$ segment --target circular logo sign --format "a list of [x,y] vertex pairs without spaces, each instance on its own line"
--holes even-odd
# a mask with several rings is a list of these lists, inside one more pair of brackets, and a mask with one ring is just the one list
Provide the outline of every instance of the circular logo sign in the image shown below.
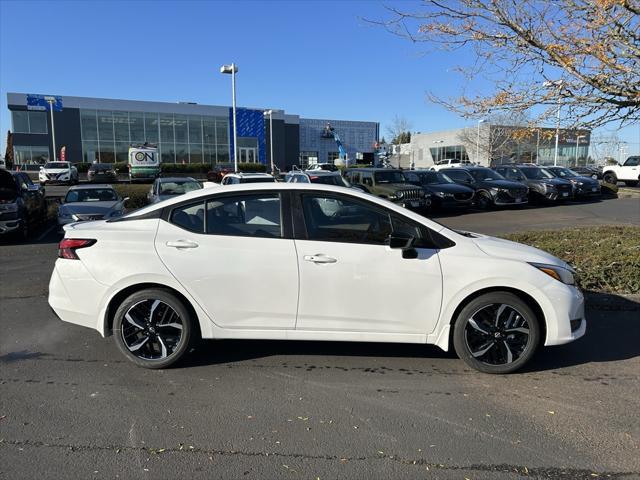
[[145,154],[142,152],[137,152],[135,155],[135,159],[138,161],[144,161],[145,159]]

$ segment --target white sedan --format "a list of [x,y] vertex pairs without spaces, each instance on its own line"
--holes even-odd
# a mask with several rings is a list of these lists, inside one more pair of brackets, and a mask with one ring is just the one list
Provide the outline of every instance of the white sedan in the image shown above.
[[39,172],[39,181],[42,186],[48,183],[65,183],[70,185],[78,183],[79,177],[77,169],[71,162],[65,161],[57,161],[53,162],[48,162],[43,166],[40,167]]
[[[67,227],[49,287],[49,304],[62,320],[95,329],[103,336],[113,335],[122,354],[139,366],[162,369],[181,359],[198,339],[267,339],[389,342],[434,344],[445,350],[452,348],[471,367],[487,373],[510,373],[527,363],[539,346],[569,343],[585,334],[584,296],[576,285],[572,268],[560,259],[534,248],[482,235],[454,231],[385,200],[345,188],[313,184],[259,183],[198,190],[115,219],[78,223]],[[317,296],[319,286],[325,294]]]

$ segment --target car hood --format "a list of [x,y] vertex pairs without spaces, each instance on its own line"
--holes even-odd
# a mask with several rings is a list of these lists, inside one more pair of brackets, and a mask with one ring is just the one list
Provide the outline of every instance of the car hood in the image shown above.
[[539,184],[546,183],[556,185],[556,186],[560,185],[564,185],[571,184],[571,182],[567,180],[559,178],[549,178],[545,179],[532,179],[526,180],[530,183]]
[[430,192],[457,193],[473,193],[473,189],[459,184],[441,183],[443,184],[427,184],[423,185],[424,189]]
[[79,214],[83,215],[88,214],[106,214],[115,208],[120,202],[118,201],[103,202],[74,202],[61,205],[59,211],[65,214]]
[[505,189],[520,189],[524,187],[526,188],[526,185],[522,183],[508,180],[495,180],[491,181],[481,181],[477,183],[479,185],[485,188],[491,188],[493,187]]
[[569,269],[571,268],[567,263],[556,257],[542,250],[529,246],[515,242],[494,237],[473,233],[476,238],[472,240],[476,246],[486,254],[492,257],[538,263],[554,265]]
[[586,185],[591,185],[596,186],[594,185],[599,185],[599,182],[591,177],[583,176],[579,176],[575,177],[572,177],[573,180],[584,183]]
[[46,168],[42,167],[42,170],[47,173],[55,174],[58,173],[68,172],[72,169],[68,168]]
[[391,183],[387,184],[386,183],[382,184],[377,184],[376,186],[377,190],[385,192],[395,192],[400,190],[419,189],[420,187],[407,183]]

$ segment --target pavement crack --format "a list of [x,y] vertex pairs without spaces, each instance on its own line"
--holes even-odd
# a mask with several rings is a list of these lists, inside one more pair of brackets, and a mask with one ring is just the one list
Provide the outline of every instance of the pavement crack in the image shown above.
[[379,452],[375,455],[363,456],[342,456],[330,454],[307,454],[291,452],[269,452],[213,449],[200,447],[180,445],[179,447],[155,448],[144,446],[120,445],[92,445],[53,443],[31,440],[20,440],[0,439],[0,446],[28,447],[62,449],[74,452],[85,452],[110,451],[116,454],[127,452],[160,456],[171,453],[178,454],[201,454],[223,456],[270,457],[300,460],[317,460],[336,461],[344,463],[352,462],[390,461],[409,466],[427,467],[431,470],[472,472],[485,473],[507,473],[516,474],[523,478],[535,478],[553,480],[590,480],[601,477],[620,479],[638,477],[640,471],[634,472],[595,471],[590,469],[554,467],[531,467],[509,464],[479,464],[459,465],[440,463],[418,458],[414,459],[396,455],[390,455]]

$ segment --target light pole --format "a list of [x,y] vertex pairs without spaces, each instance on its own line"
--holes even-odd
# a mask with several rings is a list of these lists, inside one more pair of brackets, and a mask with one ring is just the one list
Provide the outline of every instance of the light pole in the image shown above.
[[[555,143],[554,162],[554,166],[557,166],[559,143],[560,118],[561,110],[561,104],[560,99],[558,99],[557,108],[557,119],[556,130]],[[545,81],[543,84],[544,87],[556,87],[558,90],[558,95],[560,95],[564,84],[564,80],[558,80],[554,81]]]
[[236,110],[236,99],[235,76],[238,71],[238,67],[233,63],[229,65],[223,65],[220,69],[221,74],[231,74],[232,82],[232,107],[233,129],[233,133],[234,147],[233,151],[234,157],[234,172],[238,173],[238,163],[237,154],[238,150],[237,141],[237,133]]
[[584,135],[577,135],[577,131],[576,133],[576,151],[575,166],[578,166],[578,156],[579,140],[582,138],[586,138],[586,136]]
[[263,115],[269,117],[269,121],[270,143],[270,155],[271,175],[275,175],[274,159],[273,148],[273,125],[272,121],[273,109],[268,109],[270,110],[264,111]]
[[479,119],[477,123],[477,133],[476,152],[476,163],[477,161],[479,166],[479,152],[480,132],[480,124],[486,121],[486,119]]
[[618,147],[618,164],[621,165],[622,165],[622,161],[623,151],[627,150],[626,149],[626,142],[623,141]]
[[53,161],[55,162],[57,159],[56,145],[55,132],[54,120],[53,109],[53,105],[56,101],[56,98],[52,96],[46,96],[45,99],[49,105],[50,114],[51,122],[52,135],[53,155]]
[[[440,146],[438,145],[437,149],[436,162],[439,162],[440,160]],[[435,144],[440,144],[444,142],[443,140],[437,140],[432,142]]]

